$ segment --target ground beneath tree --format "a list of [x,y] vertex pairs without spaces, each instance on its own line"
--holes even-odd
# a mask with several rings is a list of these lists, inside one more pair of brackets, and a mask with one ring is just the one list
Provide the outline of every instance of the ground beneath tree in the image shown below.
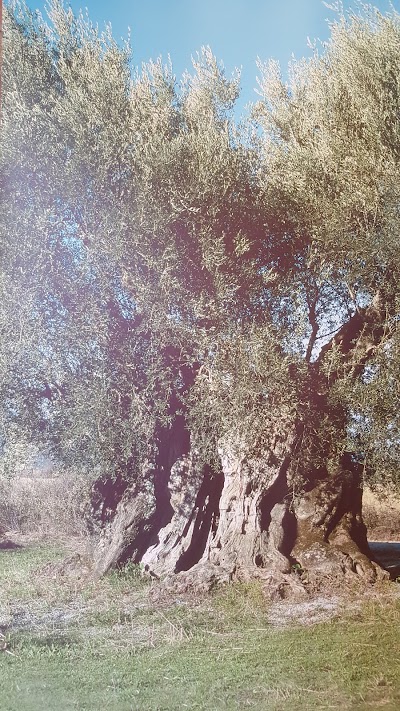
[[[8,533],[0,542],[0,561],[6,565],[7,558],[12,554],[15,566],[19,559],[27,561],[32,553],[32,566],[29,572],[31,594],[25,595],[19,589],[13,598],[11,587],[6,600],[0,601],[0,632],[4,635],[11,635],[16,632],[44,632],[50,629],[64,635],[77,626],[91,635],[99,633],[98,627],[91,625],[92,616],[106,617],[110,607],[109,593],[114,597],[116,624],[120,624],[122,633],[126,621],[132,620],[138,612],[142,619],[136,629],[130,623],[129,634],[135,636],[138,644],[147,644],[149,633],[147,626],[142,624],[143,618],[156,612],[166,615],[166,621],[171,610],[183,609],[198,614],[210,608],[214,595],[188,591],[175,593],[158,582],[141,579],[137,568],[126,569],[118,573],[111,573],[105,580],[94,583],[90,580],[90,570],[85,552],[86,544],[81,540],[57,541],[56,546],[58,552],[54,555],[54,541],[35,539],[16,533]],[[352,587],[351,582],[346,590],[332,584],[331,588],[308,592],[302,598],[262,601],[264,623],[275,627],[295,625],[311,625],[339,617],[350,609],[356,611],[364,602],[390,597],[395,598],[400,597],[400,584],[370,586],[360,593],[360,586]],[[400,542],[373,541],[370,545],[376,560],[389,571],[393,581],[400,573]],[[251,589],[251,584],[241,588],[240,584],[232,587],[238,591]],[[40,559],[35,566],[35,551],[40,551]],[[116,595],[113,586],[121,593]]]
[[366,595],[317,594],[301,600],[266,600],[261,581],[229,584],[207,594],[173,594],[157,581],[142,578],[137,566],[128,566],[94,582],[82,574],[83,553],[76,541],[33,540],[13,535],[0,547],[0,698],[3,711],[29,711],[85,709],[91,711],[99,709],[169,711],[185,708],[219,711],[247,708],[272,711],[319,711],[323,708],[365,711],[379,707],[400,708],[400,681],[398,677],[398,622],[400,607],[400,585],[386,581],[370,587]]

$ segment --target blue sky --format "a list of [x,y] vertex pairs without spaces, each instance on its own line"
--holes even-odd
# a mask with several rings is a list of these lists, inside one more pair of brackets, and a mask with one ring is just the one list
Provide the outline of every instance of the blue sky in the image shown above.
[[[210,45],[215,55],[223,61],[228,74],[236,67],[242,67],[242,91],[238,108],[239,113],[248,102],[258,100],[255,92],[257,71],[256,58],[266,59],[273,58],[279,60],[284,70],[293,54],[297,58],[308,55],[307,37],[325,39],[329,38],[329,28],[327,20],[333,19],[334,13],[327,8],[321,0],[112,0],[71,0],[70,4],[74,12],[87,7],[91,20],[101,26],[106,22],[111,22],[116,39],[125,37],[130,26],[134,64],[141,66],[142,62],[170,55],[175,73],[179,80],[185,68],[191,69],[191,56],[204,45]],[[377,0],[373,4],[385,13],[390,7],[390,0]],[[37,0],[27,0],[30,7],[42,10],[44,3]],[[355,0],[344,0],[344,7],[355,7]],[[392,5],[400,11],[400,0],[394,0]]]

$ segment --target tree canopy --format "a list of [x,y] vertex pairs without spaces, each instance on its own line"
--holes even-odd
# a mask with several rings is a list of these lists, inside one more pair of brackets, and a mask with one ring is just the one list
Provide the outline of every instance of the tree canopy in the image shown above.
[[0,358],[3,440],[17,429],[65,463],[75,462],[93,472],[134,477],[157,456],[163,435],[182,420],[199,458],[217,468],[220,442],[234,433],[250,456],[268,449],[276,421],[302,422],[292,459],[293,481],[304,482],[311,462],[332,465],[345,450],[356,453],[371,480],[398,483],[399,447],[399,295],[400,17],[364,8],[362,14],[339,15],[331,30],[331,39],[308,60],[293,61],[286,82],[275,63],[260,64],[260,98],[247,122],[238,128],[232,110],[240,89],[240,76],[228,77],[209,48],[201,48],[190,75],[177,82],[170,64],[151,62],[138,73],[132,72],[130,46],[118,46],[108,29],[102,32],[56,0],[51,1],[48,23],[19,0],[7,5],[4,30],[4,91],[1,132],[1,329]]

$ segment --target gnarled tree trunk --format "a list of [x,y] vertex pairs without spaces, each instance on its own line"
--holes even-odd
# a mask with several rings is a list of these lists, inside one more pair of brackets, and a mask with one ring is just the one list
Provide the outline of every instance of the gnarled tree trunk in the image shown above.
[[299,497],[291,498],[288,481],[290,454],[295,438],[295,428],[277,438],[268,458],[248,460],[226,443],[221,453],[221,472],[213,474],[206,468],[197,468],[194,459],[190,453],[179,458],[170,469],[166,483],[168,495],[159,500],[154,486],[141,487],[138,483],[126,489],[112,517],[103,526],[95,562],[98,575],[129,559],[142,564],[149,574],[158,578],[175,576],[177,584],[209,587],[215,583],[238,579],[260,578],[280,585],[288,584],[287,575],[299,568],[318,578],[341,575],[358,574],[373,580],[377,570],[370,560],[365,528],[361,515],[361,467],[352,461],[351,455],[344,455],[334,475],[320,470]]
[[[309,380],[304,392],[308,393],[309,403],[294,419],[277,414],[274,430],[268,433],[269,446],[255,456],[248,456],[234,436],[220,442],[220,472],[214,472],[196,463],[183,417],[176,418],[174,426],[160,436],[160,456],[156,467],[143,473],[134,484],[121,489],[119,500],[106,514],[103,510],[99,516],[102,527],[95,563],[97,573],[102,574],[112,567],[129,559],[142,564],[149,573],[158,578],[174,578],[178,584],[210,587],[215,582],[256,577],[275,582],[279,588],[299,585],[299,576],[291,573],[301,570],[307,579],[357,575],[373,581],[380,569],[372,562],[361,513],[362,468],[353,454],[344,452],[337,457],[336,467],[332,467],[332,446],[318,440],[318,432],[313,446],[317,465],[313,465],[313,447],[302,462],[301,444],[308,419],[328,418],[341,436],[346,425],[345,412],[329,402],[330,387],[340,376],[339,370],[327,374],[323,366],[333,346],[340,352],[340,369],[350,369],[353,377],[357,377],[383,335],[383,308],[378,295],[369,308],[357,313],[322,351],[318,359],[309,365]],[[302,478],[301,486],[294,490],[294,462]]]

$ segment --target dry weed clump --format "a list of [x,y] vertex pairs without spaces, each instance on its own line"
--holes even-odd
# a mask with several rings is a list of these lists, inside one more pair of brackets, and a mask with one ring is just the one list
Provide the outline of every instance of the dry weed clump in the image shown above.
[[32,471],[28,474],[23,473],[11,478],[0,478],[0,532],[6,533],[11,531],[30,535],[55,537],[84,535],[86,531],[85,516],[85,509],[89,494],[89,484],[86,478],[73,472],[57,471],[48,472]]
[[392,494],[388,495],[387,492],[373,491],[367,488],[364,492],[363,497],[363,517],[367,528],[369,541],[400,541],[400,497]]

